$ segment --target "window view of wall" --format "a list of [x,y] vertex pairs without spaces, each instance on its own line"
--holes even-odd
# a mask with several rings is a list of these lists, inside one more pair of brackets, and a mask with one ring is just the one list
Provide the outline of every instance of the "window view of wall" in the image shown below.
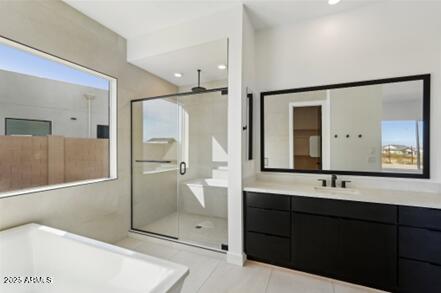
[[0,42],[0,192],[10,191],[34,187],[109,177],[109,103],[112,80],[70,64],[39,52],[6,42]]

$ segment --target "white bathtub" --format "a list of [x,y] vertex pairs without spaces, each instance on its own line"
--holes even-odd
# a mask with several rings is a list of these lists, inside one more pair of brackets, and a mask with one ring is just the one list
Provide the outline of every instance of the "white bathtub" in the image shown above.
[[64,293],[135,293],[158,292],[180,292],[184,280],[188,273],[189,268],[163,260],[66,232],[37,224],[29,224],[0,232],[0,292],[17,293],[47,293],[51,292]]

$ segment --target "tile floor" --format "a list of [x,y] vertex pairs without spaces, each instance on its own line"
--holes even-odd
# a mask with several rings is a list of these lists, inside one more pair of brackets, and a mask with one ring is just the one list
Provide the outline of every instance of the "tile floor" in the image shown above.
[[[171,214],[141,228],[141,230],[176,237],[185,242],[196,243],[200,245],[209,247],[220,250],[223,243],[228,243],[227,224],[227,219],[223,218],[206,216],[180,212]],[[200,226],[200,228],[196,228],[196,226]]]
[[186,278],[182,292],[187,293],[222,293],[226,292],[251,293],[267,292],[272,293],[294,293],[298,292],[305,293],[353,293],[382,292],[375,290],[330,279],[295,271],[250,261],[243,267],[226,263],[224,254],[204,250],[170,242],[165,245],[163,240],[140,236],[135,238],[127,238],[116,244],[118,245],[133,250],[182,264],[189,267],[190,275]]

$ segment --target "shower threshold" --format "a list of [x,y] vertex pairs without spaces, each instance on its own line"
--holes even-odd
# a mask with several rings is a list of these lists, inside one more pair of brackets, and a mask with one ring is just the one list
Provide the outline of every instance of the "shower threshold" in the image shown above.
[[223,218],[202,215],[180,212],[176,212],[159,219],[154,222],[137,229],[132,229],[132,231],[137,233],[168,240],[215,251],[221,252],[225,252],[225,248],[228,243],[227,236],[227,220]]

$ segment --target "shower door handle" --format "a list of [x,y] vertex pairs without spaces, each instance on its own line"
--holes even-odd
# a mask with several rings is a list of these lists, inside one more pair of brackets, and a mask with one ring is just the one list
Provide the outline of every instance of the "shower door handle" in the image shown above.
[[179,169],[180,175],[184,175],[186,172],[186,164],[185,162],[181,162],[179,166]]

